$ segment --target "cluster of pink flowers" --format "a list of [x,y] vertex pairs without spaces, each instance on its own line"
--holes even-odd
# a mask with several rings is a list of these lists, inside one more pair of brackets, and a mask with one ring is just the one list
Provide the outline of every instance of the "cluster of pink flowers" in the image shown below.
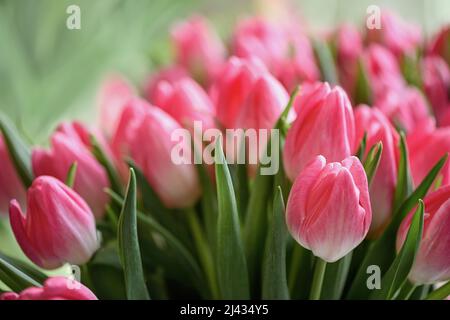
[[[440,158],[450,151],[450,83],[449,28],[444,29],[427,43],[420,30],[388,12],[382,12],[382,29],[361,32],[352,25],[343,25],[323,38],[333,49],[339,84],[330,84],[325,81],[313,44],[304,27],[292,21],[275,22],[261,18],[252,18],[239,22],[227,47],[203,18],[197,16],[174,26],[171,37],[175,53],[174,63],[151,74],[139,91],[119,74],[109,77],[103,85],[98,97],[100,121],[93,130],[78,122],[61,123],[50,137],[50,149],[33,147],[31,161],[35,179],[27,191],[22,184],[12,162],[5,143],[0,136],[0,212],[9,214],[11,226],[18,243],[29,259],[41,268],[54,269],[66,263],[81,264],[87,262],[101,245],[95,223],[104,219],[106,206],[111,200],[105,191],[111,184],[106,169],[93,155],[90,135],[95,136],[125,183],[128,173],[127,159],[132,159],[166,208],[185,208],[195,205],[202,196],[202,186],[194,164],[173,164],[170,153],[177,142],[171,140],[171,133],[178,128],[193,130],[193,121],[201,121],[204,129],[273,129],[288,102],[291,91],[300,87],[289,116],[290,126],[285,137],[282,153],[283,168],[292,185],[286,208],[286,222],[292,237],[300,244],[327,262],[338,261],[367,238],[376,239],[391,221],[400,160],[400,130],[405,133],[413,184],[417,187]],[[430,191],[425,199],[425,219],[423,237],[410,277],[410,281],[419,284],[447,281],[450,277],[450,167],[447,162],[439,174],[436,190]],[[49,279],[44,288],[30,288],[19,294],[5,293],[1,299],[58,298],[88,299],[95,298],[89,290],[74,295],[61,289],[60,278]],[[368,150],[381,141],[383,148],[378,168],[370,185],[362,163],[355,155],[364,138]],[[404,220],[398,232],[397,246],[400,251],[412,217],[412,212]],[[406,79],[404,70],[407,62],[413,63],[420,83]],[[73,188],[63,184],[73,163],[77,168]],[[362,77],[371,92],[366,100],[360,98]]]

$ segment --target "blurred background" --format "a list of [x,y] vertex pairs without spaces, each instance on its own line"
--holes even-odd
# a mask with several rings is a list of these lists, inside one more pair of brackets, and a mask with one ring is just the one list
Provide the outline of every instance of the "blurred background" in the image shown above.
[[[168,42],[168,29],[174,21],[188,17],[195,13],[207,15],[224,39],[229,35],[236,20],[254,13],[261,13],[269,3],[283,0],[141,0],[0,0],[0,110],[11,117],[31,142],[43,144],[57,121],[68,118],[75,118],[90,122],[95,120],[95,95],[99,84],[106,74],[113,72],[121,72],[137,84],[157,65],[171,60],[171,51]],[[391,8],[406,19],[420,24],[429,35],[441,25],[450,22],[450,0],[395,0],[387,1],[365,0],[292,0],[302,20],[314,33],[344,21],[350,21],[363,26],[367,7],[372,4],[385,8]],[[81,30],[67,30],[66,25],[66,8],[73,3],[81,8]]]
[[[172,54],[168,41],[170,24],[198,13],[207,16],[224,40],[228,38],[236,21],[251,14],[258,14],[268,10],[267,4],[282,0],[79,0],[0,0],[0,112],[5,113],[15,122],[22,133],[32,144],[46,144],[49,133],[59,120],[73,118],[93,124],[97,116],[96,103],[96,93],[103,78],[110,73],[122,73],[138,86],[158,65],[171,62]],[[420,24],[426,35],[430,35],[442,25],[450,23],[450,1],[446,0],[291,0],[292,4],[311,32],[319,32],[345,21],[364,26],[367,6],[374,4],[394,11],[405,19]],[[6,222],[0,220],[0,249],[3,253],[16,255],[20,252]],[[67,7],[74,4],[81,8],[81,30],[68,30],[66,26]]]

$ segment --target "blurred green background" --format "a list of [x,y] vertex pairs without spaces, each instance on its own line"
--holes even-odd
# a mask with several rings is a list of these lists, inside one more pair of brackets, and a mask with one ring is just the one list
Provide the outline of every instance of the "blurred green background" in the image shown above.
[[[167,42],[169,25],[178,19],[185,18],[197,12],[206,15],[216,26],[225,39],[230,32],[232,24],[238,19],[255,11],[261,1],[227,0],[36,0],[0,0],[0,110],[8,114],[33,143],[43,143],[57,120],[75,118],[91,122],[95,120],[95,93],[102,78],[109,72],[121,72],[138,84],[155,66],[154,61],[169,61],[171,54]],[[407,19],[420,23],[428,33],[450,19],[450,0],[396,0],[392,1],[358,0],[291,0],[298,8],[301,17],[314,30],[334,25],[342,21],[352,21],[360,24],[364,21],[367,5],[374,4],[391,8]],[[76,3],[81,9],[81,30],[67,30],[66,25],[66,7]]]
[[[168,42],[168,28],[176,20],[186,18],[195,13],[205,14],[218,29],[221,36],[226,39],[238,19],[247,16],[261,7],[261,0],[102,0],[0,0],[0,110],[11,117],[31,143],[44,143],[56,122],[74,117],[92,124],[96,119],[95,97],[98,86],[105,75],[114,72],[121,72],[138,85],[159,62],[169,62],[172,54]],[[366,15],[366,7],[372,4],[391,8],[406,19],[420,24],[428,35],[445,23],[450,23],[450,0],[396,0],[392,1],[360,0],[292,0],[302,18],[314,32],[337,24],[343,21],[350,21],[362,25]],[[0,252],[17,254],[18,249],[5,220],[0,221]],[[66,7],[76,3],[81,9],[81,30],[67,30],[66,25]]]

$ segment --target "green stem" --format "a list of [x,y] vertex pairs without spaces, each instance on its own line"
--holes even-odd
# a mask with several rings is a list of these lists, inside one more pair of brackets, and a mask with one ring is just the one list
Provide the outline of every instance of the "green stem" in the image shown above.
[[313,279],[312,286],[310,294],[310,300],[319,300],[320,298],[322,287],[324,277],[326,268],[326,261],[323,260],[319,258],[317,258]]
[[207,241],[205,237],[196,213],[194,209],[190,208],[192,209],[188,209],[187,215],[188,221],[190,227],[194,238],[196,249],[198,253],[199,258],[209,283],[210,288],[213,299],[219,299],[219,290],[217,282],[212,254]]
[[397,298],[397,300],[409,300],[414,291],[417,287],[417,286],[408,281],[406,281],[403,285],[400,290],[400,292]]
[[294,290],[297,280],[303,253],[302,247],[299,245],[295,243],[295,247],[293,249],[292,256],[290,264],[288,277],[289,281],[288,283],[289,291],[292,294]]
[[81,272],[81,280],[80,282],[87,286],[89,288],[90,288],[93,292],[95,288],[94,287],[87,263],[80,266]]

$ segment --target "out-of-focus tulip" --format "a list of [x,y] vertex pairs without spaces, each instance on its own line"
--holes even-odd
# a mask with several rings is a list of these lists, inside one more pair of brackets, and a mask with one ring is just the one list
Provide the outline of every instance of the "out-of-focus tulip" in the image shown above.
[[108,137],[115,131],[117,124],[126,101],[134,95],[134,91],[130,84],[122,77],[118,75],[112,75],[105,80],[100,89],[97,99],[100,112],[99,126]]
[[0,300],[98,300],[96,296],[92,293],[90,289],[78,282],[74,280],[63,277],[51,277],[46,280],[43,287],[31,287],[26,289],[19,293],[7,292],[0,295]]
[[225,128],[235,128],[238,117],[248,97],[249,93],[257,78],[267,72],[267,70],[260,60],[255,58],[248,60],[231,57],[226,64],[219,77],[213,85],[211,96],[213,101],[216,106],[217,116],[219,123]]
[[386,92],[384,96],[375,101],[375,106],[381,110],[391,121],[394,124],[401,127],[408,133],[412,132],[419,125],[430,118],[430,113],[425,99],[421,92],[417,88],[411,87],[404,87],[406,88],[395,90],[390,90]]
[[96,160],[89,149],[90,142],[86,140],[87,131],[80,124],[73,126],[66,124],[62,124],[54,133],[51,138],[51,149],[47,150],[40,148],[35,148],[32,152],[32,166],[35,176],[48,175],[55,177],[64,182],[71,166],[75,161],[77,164],[77,169],[74,184],[74,190],[78,192],[89,205],[94,213],[96,218],[99,219],[105,214],[105,207],[109,200],[108,196],[103,190],[109,186],[109,180],[106,172],[102,165]]
[[373,44],[368,47],[364,53],[363,58],[364,63],[370,83],[371,88],[376,99],[384,95],[387,90],[398,90],[403,88],[405,84],[399,65],[395,57],[390,51],[378,44]]
[[205,20],[198,15],[188,20],[175,25],[172,31],[172,39],[175,47],[177,63],[189,71],[199,82],[204,83],[213,78],[219,70],[225,58],[225,49],[217,34],[210,28]]
[[163,81],[172,84],[177,81],[189,76],[187,70],[180,66],[172,66],[170,67],[164,68],[155,73],[151,74],[144,85],[145,96],[147,100],[152,101],[156,95],[157,96],[160,89],[158,89],[159,84]]
[[327,163],[326,159],[322,156],[318,156],[308,164],[296,179],[289,195],[286,212],[286,219],[289,230],[294,239],[304,247],[311,250],[313,254],[328,262],[334,262],[343,257],[357,246],[365,237],[370,227],[372,215],[366,174],[362,165],[356,157],[349,157],[340,162]]
[[293,181],[305,166],[309,162],[316,156],[320,154],[324,156],[330,161],[340,161],[349,156],[354,152],[355,146],[355,130],[353,110],[350,102],[344,90],[338,86],[331,88],[328,83],[316,83],[302,86],[299,96],[296,99],[294,106],[297,116],[287,134],[283,154],[284,167],[288,177]]
[[404,55],[413,54],[420,44],[422,40],[421,32],[419,27],[413,24],[411,24],[403,20],[393,13],[388,11],[383,11],[381,14],[381,28],[368,29],[367,37],[369,42],[376,42],[385,46],[398,57]]
[[426,94],[430,102],[437,120],[438,125],[442,126],[446,125],[450,125],[450,122],[446,122],[450,115],[450,69],[446,62],[440,56],[430,56],[424,58],[422,64],[423,85]]
[[[443,127],[432,130],[428,125],[428,128],[422,128],[418,129],[412,134],[407,137],[407,142],[409,151],[410,167],[415,186],[419,185],[439,159],[443,157],[445,154],[450,152],[450,127]],[[442,185],[450,184],[450,168],[448,160],[441,171],[438,179]]]
[[40,176],[34,180],[27,193],[27,213],[23,213],[17,201],[13,200],[10,205],[10,221],[13,232],[20,246],[29,259],[39,266],[46,269],[53,269],[61,266],[65,263],[80,264],[86,263],[98,248],[99,244],[97,237],[94,215],[84,200],[73,190],[57,179],[49,176]]
[[339,69],[339,79],[343,87],[350,96],[354,96],[354,90],[356,85],[358,69],[358,61],[363,49],[362,37],[359,31],[353,26],[349,24],[342,24],[337,31],[336,37],[335,39],[337,51],[337,65]]
[[185,78],[171,84],[165,81],[161,81],[158,85],[155,95],[151,101],[154,105],[162,109],[180,123],[184,127],[190,130],[193,130],[194,121],[200,121],[204,130],[216,127],[215,122],[215,109],[209,97],[203,89],[193,80],[189,78]]
[[233,44],[234,54],[240,57],[249,59],[253,57],[259,58],[278,79],[290,90],[303,81],[307,81],[311,82],[319,80],[320,74],[309,39],[301,31],[300,27],[290,21],[280,22],[276,22],[261,18],[253,18],[240,23],[234,35]]
[[442,56],[441,57],[449,64],[450,64],[450,25],[447,25],[441,29],[430,44],[428,50],[430,54]]
[[383,149],[379,165],[371,183],[369,190],[371,199],[372,211],[373,215],[370,230],[370,234],[375,236],[381,232],[390,220],[392,211],[392,203],[397,181],[398,155],[397,147],[399,142],[399,137],[397,132],[390,123],[388,119],[377,109],[366,106],[358,106],[355,111],[356,140],[359,146],[365,132],[367,136],[366,145],[366,153],[376,144],[381,141],[383,145]]
[[[418,252],[409,276],[410,281],[417,285],[422,284],[426,284],[449,280],[450,278],[450,186],[445,186],[430,194],[424,200],[424,218],[423,233]],[[399,228],[397,236],[397,251],[400,250],[406,238],[415,210],[413,210],[404,219]]]
[[148,107],[141,119],[136,125],[131,133],[129,147],[132,158],[143,171],[151,186],[162,200],[167,207],[174,208],[181,208],[193,205],[200,195],[200,187],[195,167],[191,162],[178,164],[173,161],[172,156],[172,151],[181,144],[188,144],[183,146],[183,150],[190,150],[191,146],[189,141],[173,141],[171,136],[174,130],[182,129],[178,123],[166,113],[160,109],[155,107]]
[[19,177],[13,164],[6,145],[3,139],[3,137],[0,133],[0,162],[1,166],[0,173],[0,215],[7,214],[10,200],[15,198],[19,203],[24,204],[26,197],[26,191]]

